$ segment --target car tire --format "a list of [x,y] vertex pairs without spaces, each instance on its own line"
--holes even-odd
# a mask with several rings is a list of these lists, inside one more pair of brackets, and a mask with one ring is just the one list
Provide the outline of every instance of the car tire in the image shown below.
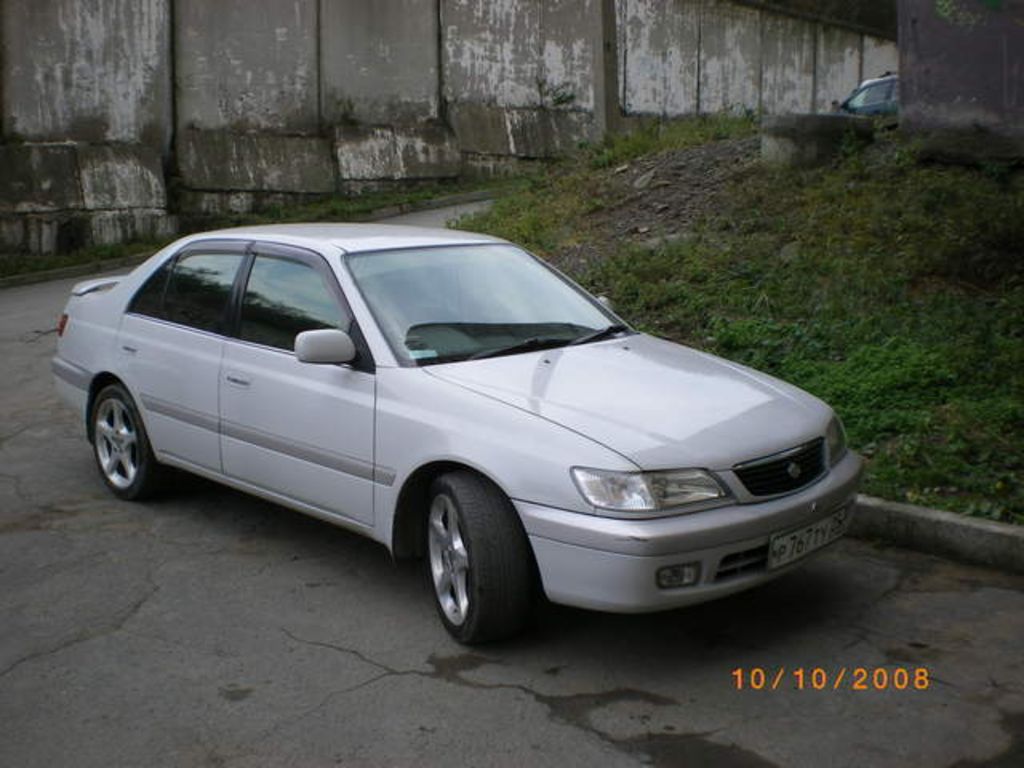
[[160,489],[164,475],[164,468],[155,460],[143,422],[132,398],[121,384],[112,384],[103,388],[95,398],[90,415],[94,457],[103,481],[116,496],[128,500],[141,500],[151,496]]
[[529,619],[533,603],[534,573],[529,545],[516,512],[507,498],[489,481],[467,470],[441,475],[431,486],[426,532],[427,572],[438,613],[447,631],[460,643],[473,644],[504,639],[522,631]]

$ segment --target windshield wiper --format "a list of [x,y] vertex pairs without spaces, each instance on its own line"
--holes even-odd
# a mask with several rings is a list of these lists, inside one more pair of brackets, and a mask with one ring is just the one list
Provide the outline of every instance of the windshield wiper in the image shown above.
[[624,324],[612,324],[604,328],[583,335],[569,342],[568,346],[578,345],[609,338],[619,333],[630,330]]
[[475,360],[517,353],[547,349],[565,346],[572,342],[568,339],[557,337],[530,337],[514,344],[489,350],[480,351],[469,356],[466,360]]

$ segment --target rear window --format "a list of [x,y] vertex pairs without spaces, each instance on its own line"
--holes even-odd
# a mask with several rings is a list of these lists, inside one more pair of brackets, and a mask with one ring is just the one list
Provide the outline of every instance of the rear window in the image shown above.
[[128,311],[211,332],[220,333],[224,331],[228,301],[235,277],[244,257],[239,253],[187,253],[157,270],[141,287],[130,304]]

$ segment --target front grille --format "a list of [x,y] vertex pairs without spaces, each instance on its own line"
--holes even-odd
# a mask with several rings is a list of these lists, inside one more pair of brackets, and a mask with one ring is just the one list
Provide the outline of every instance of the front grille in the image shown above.
[[792,492],[810,484],[824,473],[824,438],[819,438],[801,446],[774,456],[736,466],[733,471],[749,492],[756,496],[769,496]]
[[755,548],[730,554],[723,558],[720,562],[714,578],[715,583],[721,581],[748,573],[766,570],[768,555],[768,545],[766,544]]

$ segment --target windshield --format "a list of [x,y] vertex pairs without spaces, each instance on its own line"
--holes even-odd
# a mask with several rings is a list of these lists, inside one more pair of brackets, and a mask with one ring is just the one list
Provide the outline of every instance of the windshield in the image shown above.
[[422,365],[546,349],[567,344],[617,324],[617,318],[532,256],[512,245],[491,244],[421,248],[353,254],[345,257],[350,271],[387,340],[401,361]]

